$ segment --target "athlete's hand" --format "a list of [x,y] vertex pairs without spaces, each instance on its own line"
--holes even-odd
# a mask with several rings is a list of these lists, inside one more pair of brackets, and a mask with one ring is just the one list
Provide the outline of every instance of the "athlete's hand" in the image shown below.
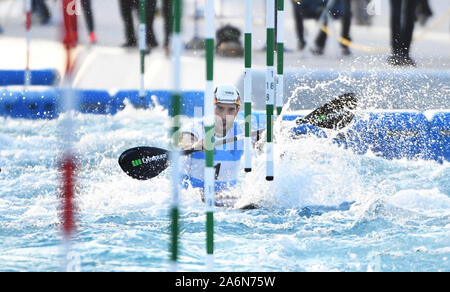
[[196,142],[192,145],[192,149],[193,148],[197,150],[204,151],[206,147],[205,142],[205,140],[203,139],[201,140],[200,140]]
[[181,150],[187,150],[191,149],[195,147],[200,147],[200,151],[202,149],[201,146],[202,144],[200,143],[204,140],[198,141],[192,134],[188,133],[183,133],[181,137],[179,142],[179,146]]

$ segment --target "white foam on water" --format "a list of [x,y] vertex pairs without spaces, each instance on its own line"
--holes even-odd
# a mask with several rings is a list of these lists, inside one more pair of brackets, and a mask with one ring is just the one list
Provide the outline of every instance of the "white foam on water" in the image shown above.
[[421,213],[426,215],[429,214],[431,215],[436,214],[443,216],[450,214],[450,197],[442,193],[436,188],[433,189],[425,189],[421,190],[419,189],[403,190],[398,192],[391,197],[388,201],[391,204],[399,208],[405,209],[411,211]]

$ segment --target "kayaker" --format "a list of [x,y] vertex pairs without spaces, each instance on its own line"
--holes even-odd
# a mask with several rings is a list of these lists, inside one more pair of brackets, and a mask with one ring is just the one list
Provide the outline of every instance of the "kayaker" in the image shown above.
[[[236,121],[236,117],[239,113],[241,101],[240,93],[234,85],[227,84],[217,86],[214,93],[215,97],[215,113],[214,142],[216,142],[244,134],[242,128]],[[216,171],[216,180],[215,187],[216,191],[226,190],[236,184],[240,167],[240,161],[244,150],[243,139],[215,147],[214,158],[214,163]],[[205,154],[204,150],[192,154],[186,157],[184,163],[184,183],[185,187],[190,186],[197,188],[203,188],[204,184]],[[201,149],[205,149],[205,130],[203,122],[198,122],[191,127],[182,130],[180,142],[181,149],[187,149],[195,147]]]

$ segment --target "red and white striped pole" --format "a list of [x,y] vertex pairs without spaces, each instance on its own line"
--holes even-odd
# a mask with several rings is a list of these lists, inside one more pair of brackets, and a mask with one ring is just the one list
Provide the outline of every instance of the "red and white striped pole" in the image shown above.
[[77,30],[76,0],[63,0],[63,42],[66,52],[66,69],[63,84],[63,91],[62,108],[65,115],[62,121],[62,133],[61,137],[62,141],[62,158],[60,162],[60,168],[62,180],[62,191],[61,195],[62,201],[62,216],[61,216],[64,240],[64,250],[62,271],[74,271],[72,266],[69,262],[71,242],[75,229],[75,202],[76,162],[74,157],[73,144],[74,139],[73,122],[72,116],[75,102],[74,100],[75,96],[72,89],[73,69],[72,50],[76,47],[78,39]]
[[26,22],[25,21],[26,31],[26,65],[24,79],[24,83],[26,89],[31,83],[30,64],[30,54],[31,32],[31,12],[32,0],[25,0]]

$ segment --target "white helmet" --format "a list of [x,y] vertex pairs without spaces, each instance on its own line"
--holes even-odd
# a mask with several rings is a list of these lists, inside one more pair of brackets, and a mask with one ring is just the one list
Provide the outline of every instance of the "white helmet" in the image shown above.
[[240,106],[240,94],[238,90],[234,85],[230,84],[223,84],[225,85],[221,85],[217,86],[214,93],[215,97],[215,103],[236,104]]

